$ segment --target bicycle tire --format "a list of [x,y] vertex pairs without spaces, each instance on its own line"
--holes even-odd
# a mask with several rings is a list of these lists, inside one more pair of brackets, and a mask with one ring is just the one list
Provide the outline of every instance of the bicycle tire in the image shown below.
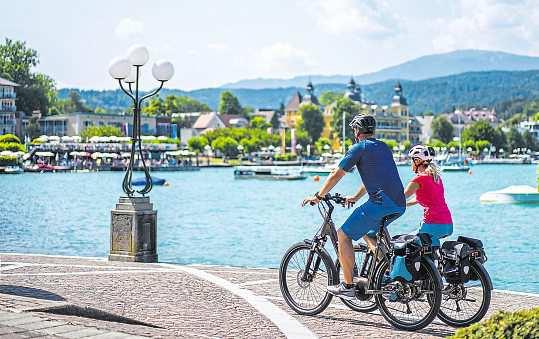
[[[312,244],[305,242],[300,242],[291,246],[284,255],[279,270],[279,282],[282,295],[288,305],[297,313],[303,315],[315,315],[320,313],[325,310],[330,303],[333,296],[326,291],[324,297],[315,306],[310,308],[304,307],[296,301],[290,292],[287,279],[288,275],[288,270],[290,261],[297,252],[302,251],[312,251]],[[333,285],[338,284],[338,278],[335,266],[332,259],[325,249],[320,249],[316,251],[316,255],[321,259],[321,263],[326,267],[327,276],[327,280],[325,288],[329,285]],[[299,276],[299,272],[295,273],[296,277]],[[290,271],[290,278],[292,274]]]
[[[427,301],[431,308],[425,317],[416,323],[407,323],[396,318],[389,310],[385,303],[385,297],[378,293],[375,298],[376,298],[378,308],[383,317],[394,327],[402,330],[411,331],[417,331],[429,325],[437,316],[440,308],[441,300],[441,280],[439,276],[439,272],[430,258],[423,258],[421,261],[421,270],[426,274],[433,285],[434,298],[427,298]],[[376,290],[381,290],[384,276],[389,264],[386,259],[380,263],[376,272],[374,285]]]
[[475,273],[478,277],[481,284],[483,288],[483,293],[482,302],[480,307],[476,313],[470,317],[461,320],[452,317],[444,312],[444,308],[442,306],[438,314],[438,318],[445,323],[453,327],[463,327],[468,326],[481,320],[487,312],[489,308],[491,299],[491,290],[489,284],[490,279],[486,270],[480,262],[474,261],[470,263],[470,274]]

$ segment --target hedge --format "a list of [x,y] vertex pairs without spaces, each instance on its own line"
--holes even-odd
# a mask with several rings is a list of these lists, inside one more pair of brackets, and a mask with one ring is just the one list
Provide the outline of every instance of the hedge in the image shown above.
[[17,163],[17,157],[13,156],[0,156],[0,166],[6,166],[13,165]]
[[6,142],[4,143],[0,143],[0,151],[6,151],[6,150],[10,151],[15,152],[19,151],[26,152],[26,150],[25,146],[19,143],[13,142]]
[[492,316],[487,320],[483,322],[474,324],[468,327],[460,329],[450,338],[455,339],[471,339],[494,338],[539,338],[539,307],[512,312],[499,311]]
[[0,135],[0,143],[21,143],[21,141],[17,136],[7,133],[9,134]]

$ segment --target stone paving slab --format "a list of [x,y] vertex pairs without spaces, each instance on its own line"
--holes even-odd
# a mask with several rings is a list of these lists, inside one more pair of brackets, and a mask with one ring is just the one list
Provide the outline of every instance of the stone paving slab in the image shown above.
[[[367,314],[353,312],[335,298],[328,309],[318,316],[300,316],[291,311],[282,298],[278,281],[278,270],[195,265],[191,266],[109,262],[98,259],[2,254],[0,258],[11,265],[32,263],[34,271],[21,272],[17,269],[0,271],[0,322],[13,320],[12,314],[1,311],[22,312],[36,311],[29,316],[47,318],[14,326],[0,325],[0,329],[11,330],[40,331],[39,324],[46,320],[56,323],[55,327],[68,326],[80,326],[80,330],[57,334],[76,338],[92,331],[104,331],[95,335],[107,338],[126,336],[173,337],[278,338],[286,336],[294,337],[288,329],[279,326],[275,319],[285,319],[293,327],[299,325],[317,336],[325,338],[401,338],[437,338],[451,335],[455,330],[436,320],[424,330],[416,332],[399,331],[391,327],[378,312]],[[511,310],[539,306],[539,295],[514,294],[494,290],[489,315],[498,309]],[[121,321],[106,321],[102,318],[46,313],[53,305],[58,308],[67,305],[95,309],[115,317],[123,317]],[[257,300],[277,307],[270,313],[254,306]],[[22,329],[16,326],[27,326]]]

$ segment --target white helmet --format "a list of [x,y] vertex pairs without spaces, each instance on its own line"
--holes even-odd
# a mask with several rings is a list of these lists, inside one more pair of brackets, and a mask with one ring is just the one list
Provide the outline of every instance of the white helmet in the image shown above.
[[409,154],[408,154],[410,158],[415,159],[415,158],[420,159],[427,162],[431,162],[432,161],[435,154],[433,147],[429,147],[421,145],[416,145],[410,149]]

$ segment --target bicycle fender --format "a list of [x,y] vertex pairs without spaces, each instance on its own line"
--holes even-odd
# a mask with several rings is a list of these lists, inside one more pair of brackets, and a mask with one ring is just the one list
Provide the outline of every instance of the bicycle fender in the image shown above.
[[424,256],[423,255],[422,260],[426,265],[430,266],[433,271],[434,272],[435,272],[436,279],[438,280],[439,286],[443,287],[443,283],[441,275],[433,261],[429,256]]
[[476,266],[484,275],[487,279],[487,287],[491,290],[493,290],[493,284],[490,276],[484,266],[479,262],[476,261],[471,264],[477,265]]

